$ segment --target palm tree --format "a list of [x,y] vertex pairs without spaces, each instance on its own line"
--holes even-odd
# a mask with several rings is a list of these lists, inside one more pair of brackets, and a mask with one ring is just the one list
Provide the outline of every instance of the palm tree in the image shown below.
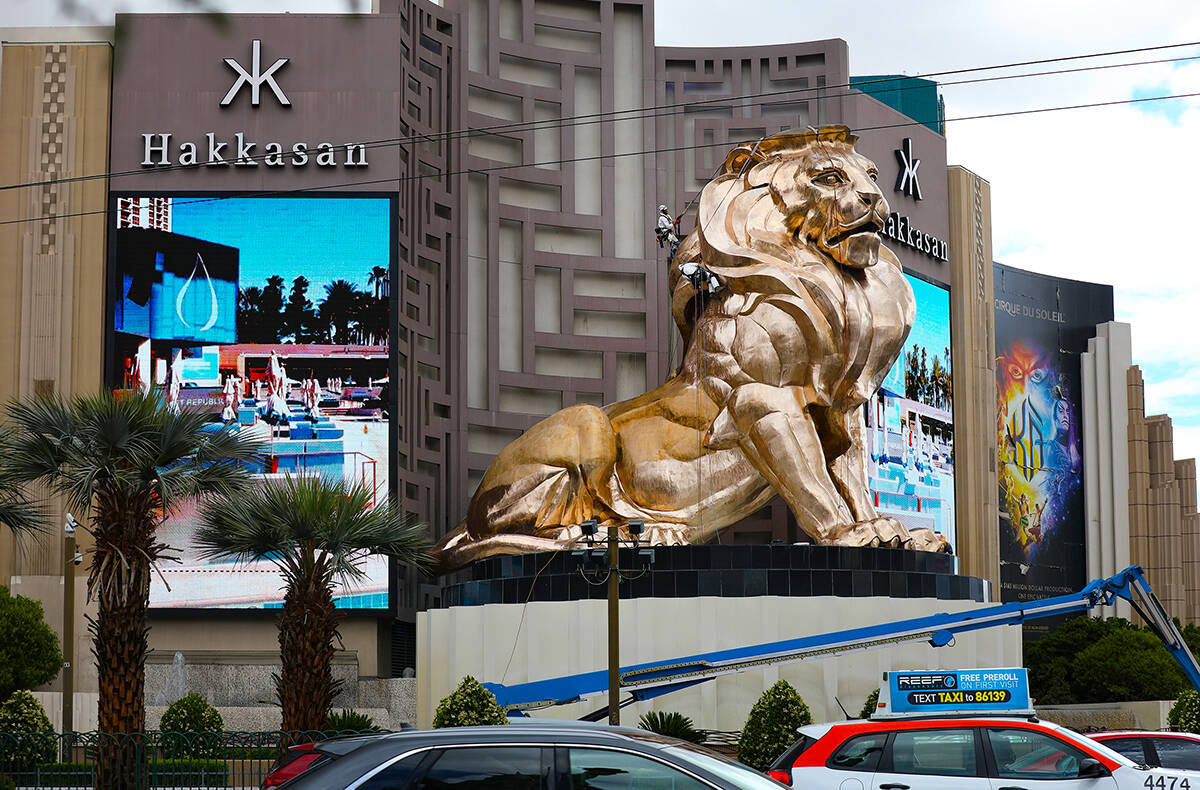
[[386,298],[389,296],[389,284],[390,276],[387,268],[380,266],[373,266],[368,279],[368,284],[373,284],[375,299]]
[[282,672],[275,678],[285,732],[321,730],[340,683],[333,680],[331,665],[339,620],[333,596],[335,583],[363,578],[363,562],[369,554],[380,554],[423,567],[427,561],[426,527],[386,502],[372,506],[373,491],[340,478],[288,476],[280,482],[257,487],[245,495],[210,499],[202,507],[195,542],[205,557],[270,562],[280,569],[286,594],[278,625]]
[[[39,482],[63,497],[93,538],[94,546],[88,550],[88,596],[98,602],[98,615],[89,624],[98,671],[100,732],[112,734],[143,733],[145,724],[144,665],[148,647],[146,614],[151,576],[160,561],[175,559],[170,547],[157,540],[156,529],[177,503],[191,496],[215,493],[231,495],[246,488],[259,446],[231,429],[210,423],[206,415],[185,410],[172,414],[159,396],[136,393],[102,393],[65,400],[57,397],[18,401],[9,408],[11,430],[5,463],[10,479],[21,485]],[[144,752],[131,739],[113,740],[99,758],[96,788],[137,788],[145,785]]]
[[332,343],[348,343],[348,326],[352,317],[359,292],[353,284],[345,280],[338,279],[325,286],[326,297],[320,308],[321,317],[331,326]]
[[941,399],[942,389],[942,380],[944,376],[944,371],[941,364],[940,358],[935,355],[933,358],[930,374],[930,382],[928,402],[934,406],[940,408],[944,405]]

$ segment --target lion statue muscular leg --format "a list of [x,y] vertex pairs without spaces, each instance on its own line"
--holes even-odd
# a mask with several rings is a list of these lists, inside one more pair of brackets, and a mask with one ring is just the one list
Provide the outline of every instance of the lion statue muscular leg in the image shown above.
[[[437,547],[437,569],[444,572],[484,556],[557,548],[579,537],[579,523],[594,518],[603,526],[641,518],[653,543],[702,543],[781,495],[801,528],[820,544],[903,546],[940,552],[947,546],[929,529],[910,530],[875,511],[867,483],[863,407],[895,362],[914,321],[915,301],[897,260],[878,238],[890,209],[877,186],[875,165],[854,151],[855,137],[844,126],[787,132],[732,150],[721,173],[701,191],[696,229],[680,246],[671,271],[672,311],[684,339],[684,363],[662,386],[637,398],[600,408],[582,404],[560,411],[534,426],[496,455],[472,500],[465,521]],[[695,262],[720,279],[719,290],[699,293],[678,266]]]

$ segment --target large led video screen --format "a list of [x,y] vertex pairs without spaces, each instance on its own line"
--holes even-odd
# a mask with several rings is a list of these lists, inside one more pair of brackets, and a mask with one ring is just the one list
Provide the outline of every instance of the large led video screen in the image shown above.
[[[1000,519],[1001,601],[1025,601],[1073,592],[1087,582],[1086,564],[1080,356],[1099,323],[1113,320],[1113,287],[1036,274],[996,263],[994,270],[998,468]],[[1027,637],[1046,629],[1026,627]]]
[[[171,408],[201,410],[214,426],[229,425],[263,442],[264,452],[254,468],[264,482],[289,476],[335,475],[367,486],[379,501],[390,495],[391,406],[389,341],[394,203],[391,196],[247,197],[182,195],[114,195],[109,274],[111,321],[108,350],[108,378],[114,389],[158,390]],[[269,561],[245,563],[201,558],[193,542],[198,516],[195,502],[185,502],[160,526],[158,538],[178,551],[180,563],[164,563],[152,582],[150,598],[152,608],[274,609],[283,606],[282,578]],[[388,610],[390,561],[374,554],[364,559],[365,576],[334,592],[336,605],[346,610]]]
[[906,273],[916,300],[915,322],[899,357],[875,395],[866,405],[868,459],[868,482],[879,514],[896,518],[910,528],[926,528],[935,531],[953,547],[955,543],[954,445],[951,370],[950,301],[947,288]]

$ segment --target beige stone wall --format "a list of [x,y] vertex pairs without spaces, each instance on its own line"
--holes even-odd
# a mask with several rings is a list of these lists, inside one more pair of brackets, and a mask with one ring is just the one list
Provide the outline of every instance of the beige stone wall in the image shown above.
[[[0,142],[0,183],[32,185],[0,192],[0,223],[0,260],[0,374],[0,402],[40,394],[93,392],[101,386],[103,349],[106,179],[100,178],[64,183],[43,183],[107,172],[112,52],[108,42],[93,44],[5,44],[0,55]],[[61,629],[63,538],[57,530],[15,543],[9,531],[0,529],[0,580],[18,593],[41,600],[51,623]],[[76,687],[83,690],[96,685],[86,642],[82,605],[76,606],[75,664],[81,668]],[[53,523],[60,523],[61,507],[52,508]],[[82,599],[83,578],[78,578],[77,592]]]
[[1127,376],[1129,412],[1129,494],[1130,560],[1145,569],[1150,582],[1169,614],[1186,623],[1200,623],[1200,518],[1197,514],[1195,460],[1174,460],[1172,421],[1168,415],[1145,416],[1144,385],[1140,367],[1130,366]]
[[[604,669],[607,665],[607,603],[601,600],[454,607],[418,613],[417,726],[429,727],[438,702],[468,674],[481,681],[512,684]],[[884,610],[888,620],[975,609],[988,605],[967,601],[916,599],[764,596],[744,598],[648,598],[620,601],[621,662],[624,666],[877,624]],[[810,708],[815,722],[844,719],[838,700],[853,714],[860,709],[868,693],[880,685],[882,672],[890,670],[1021,666],[1021,628],[993,628],[958,636],[951,647],[934,649],[920,642],[744,671],[623,708],[622,723],[632,723],[649,710],[678,711],[692,718],[699,728],[740,731],[753,703],[780,678],[794,685]],[[608,704],[606,693],[583,702],[537,711],[534,715],[574,719]]]
[[1193,623],[1200,623],[1200,515],[1197,511],[1196,464],[1195,459],[1175,460],[1175,479],[1179,486],[1181,517],[1181,551],[1184,606],[1179,615],[1184,622]]
[[954,306],[951,317],[955,436],[956,552],[961,559],[960,573],[991,580],[994,598],[999,596],[999,544],[996,421],[994,314],[990,203],[990,184],[962,167],[948,167],[950,214],[950,263]]
[[[206,656],[223,664],[253,666],[277,662],[279,651],[275,618],[268,613],[220,613],[210,616],[198,614],[176,615],[151,614],[149,644],[155,655],[151,663],[169,662],[177,650],[189,657]],[[378,636],[377,619],[368,617],[356,617],[343,620],[339,628],[342,639],[338,660],[356,664],[358,676],[370,677],[378,675],[380,667],[376,648]],[[275,690],[267,682],[261,693],[269,698]]]

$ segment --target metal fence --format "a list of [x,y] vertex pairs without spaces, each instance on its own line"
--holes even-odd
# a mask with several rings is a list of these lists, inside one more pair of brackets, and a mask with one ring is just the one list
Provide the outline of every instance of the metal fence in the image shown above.
[[288,747],[336,736],[362,734],[357,731],[327,731],[218,732],[111,734],[94,732],[74,733],[0,733],[0,790],[31,788],[84,788],[100,790],[149,790],[153,788],[180,788],[184,790],[205,790],[209,788],[241,788],[257,790]]

